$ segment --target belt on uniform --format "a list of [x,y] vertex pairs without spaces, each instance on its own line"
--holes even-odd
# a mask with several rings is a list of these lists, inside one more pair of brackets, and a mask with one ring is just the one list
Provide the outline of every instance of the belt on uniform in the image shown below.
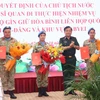
[[67,57],[72,58],[72,56],[69,56]]
[[6,52],[6,55],[10,55],[10,53]]
[[71,58],[76,56],[66,56],[66,58]]

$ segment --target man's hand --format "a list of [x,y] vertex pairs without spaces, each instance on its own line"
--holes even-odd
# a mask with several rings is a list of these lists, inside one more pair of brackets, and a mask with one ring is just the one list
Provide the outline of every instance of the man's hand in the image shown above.
[[80,47],[75,45],[74,44],[74,48],[78,50],[80,49]]
[[69,46],[70,46],[70,48],[74,47],[74,42],[73,40]]
[[22,57],[19,56],[17,56],[16,59],[18,60]]

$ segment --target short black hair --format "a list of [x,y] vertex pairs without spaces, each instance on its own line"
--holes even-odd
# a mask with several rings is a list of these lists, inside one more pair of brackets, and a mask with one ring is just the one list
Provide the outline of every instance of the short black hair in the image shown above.
[[9,25],[7,28],[7,26],[3,28],[3,33],[6,29],[10,29],[11,31],[11,27]]
[[88,31],[88,35],[92,29],[93,30],[95,31],[95,29],[94,28],[90,28]]
[[68,26],[67,25],[64,29],[64,31],[68,28],[70,28],[72,32],[72,27]]

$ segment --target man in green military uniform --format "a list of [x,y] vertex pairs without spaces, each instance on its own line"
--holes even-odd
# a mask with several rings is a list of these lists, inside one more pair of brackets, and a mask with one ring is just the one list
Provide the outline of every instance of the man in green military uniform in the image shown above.
[[76,38],[71,36],[72,32],[72,28],[70,26],[66,26],[64,29],[65,36],[61,38],[60,39],[59,44],[62,44],[64,50],[63,55],[64,55],[66,59],[66,63],[64,64],[62,64],[63,75],[64,79],[64,91],[65,93],[64,94],[65,96],[69,94],[76,95],[77,95],[74,91],[74,90],[69,91],[69,93],[66,93],[66,91],[68,88],[69,87],[72,85],[68,83],[74,79],[75,71],[76,61],[75,52],[76,54],[76,49],[79,50],[79,44]]
[[[3,86],[4,94],[8,94],[9,93],[11,99],[15,99],[18,98],[14,95],[13,90],[15,89],[14,82],[15,67],[15,65],[9,72],[5,70],[4,64],[10,59],[11,59],[11,56],[9,52],[9,47],[11,44],[16,42],[16,39],[12,38],[11,35],[11,27],[5,27],[3,30],[4,35],[1,39],[0,37],[0,46],[6,46],[6,59],[0,59],[0,74]],[[20,59],[20,57],[15,58],[18,59]]]
[[[39,74],[38,71],[41,67],[41,65],[37,66],[36,67],[36,71],[37,77],[36,82],[38,87],[38,91],[39,91],[38,97],[46,96],[50,96],[46,93],[46,91],[48,84],[48,76],[49,70],[47,71],[45,75]],[[47,44],[45,41],[46,36],[46,32],[45,31],[41,31],[38,35],[39,39],[39,42],[38,42],[34,45],[33,52],[39,52],[44,49],[46,48]]]
[[[95,29],[94,28],[90,28],[88,32],[89,38],[90,39],[85,40],[83,44],[83,46],[88,46],[89,48],[89,52],[90,58],[93,53],[94,55],[96,48],[97,50],[96,44],[95,33]],[[92,72],[91,67],[92,66],[94,65],[88,60],[90,59],[86,59],[85,62],[87,63],[88,73],[88,78],[92,78],[90,77],[91,75],[91,70]]]

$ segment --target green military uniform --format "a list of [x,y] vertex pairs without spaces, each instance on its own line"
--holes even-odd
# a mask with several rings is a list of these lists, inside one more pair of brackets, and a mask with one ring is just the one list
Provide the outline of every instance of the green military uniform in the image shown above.
[[[76,49],[75,48],[71,48],[66,50],[63,52],[63,56],[64,55],[66,59],[66,63],[64,64],[62,64],[63,75],[64,79],[64,86],[65,92],[67,88],[71,86],[71,84],[69,84],[70,81],[74,79],[75,71],[76,61],[75,52],[76,54]],[[78,43],[76,38],[71,36],[70,39],[66,38],[67,37],[60,38],[59,44],[62,44],[62,46],[69,46],[72,41],[74,41],[74,44],[77,46],[79,46],[79,43]]]
[[1,38],[0,39],[0,46],[6,46],[6,59],[4,60],[0,59],[0,74],[3,86],[4,91],[10,90],[14,90],[15,88],[14,81],[15,67],[15,66],[11,69],[12,70],[8,72],[7,70],[6,72],[4,65],[10,58],[11,57],[9,53],[9,48],[10,44],[14,43],[17,41],[13,38],[8,39],[8,40],[3,37]]
[[[93,53],[95,53],[96,48],[97,49],[95,41],[97,40],[92,41],[88,41],[90,40],[88,39],[84,41],[83,46],[88,46],[89,48],[89,53],[90,57]],[[91,72],[91,66],[93,66],[93,65],[89,60],[88,58],[87,60],[84,61],[87,63],[87,68],[88,72],[87,70],[88,74],[88,78],[90,78],[92,70]]]
[[98,48],[96,48],[96,44],[94,40],[94,42],[88,41],[90,40],[85,40],[83,44],[83,46],[88,46],[89,47],[89,51],[90,57],[94,52],[95,54],[95,50]]
[[[45,75],[39,74],[38,71],[41,67],[41,66],[42,65],[38,66],[35,67],[36,71],[37,78],[36,81],[38,88],[43,87],[47,87],[48,85],[48,76],[49,70],[47,71]],[[45,44],[43,47],[39,42],[35,44],[33,50],[33,52],[39,52],[43,49],[45,49],[46,43]]]

